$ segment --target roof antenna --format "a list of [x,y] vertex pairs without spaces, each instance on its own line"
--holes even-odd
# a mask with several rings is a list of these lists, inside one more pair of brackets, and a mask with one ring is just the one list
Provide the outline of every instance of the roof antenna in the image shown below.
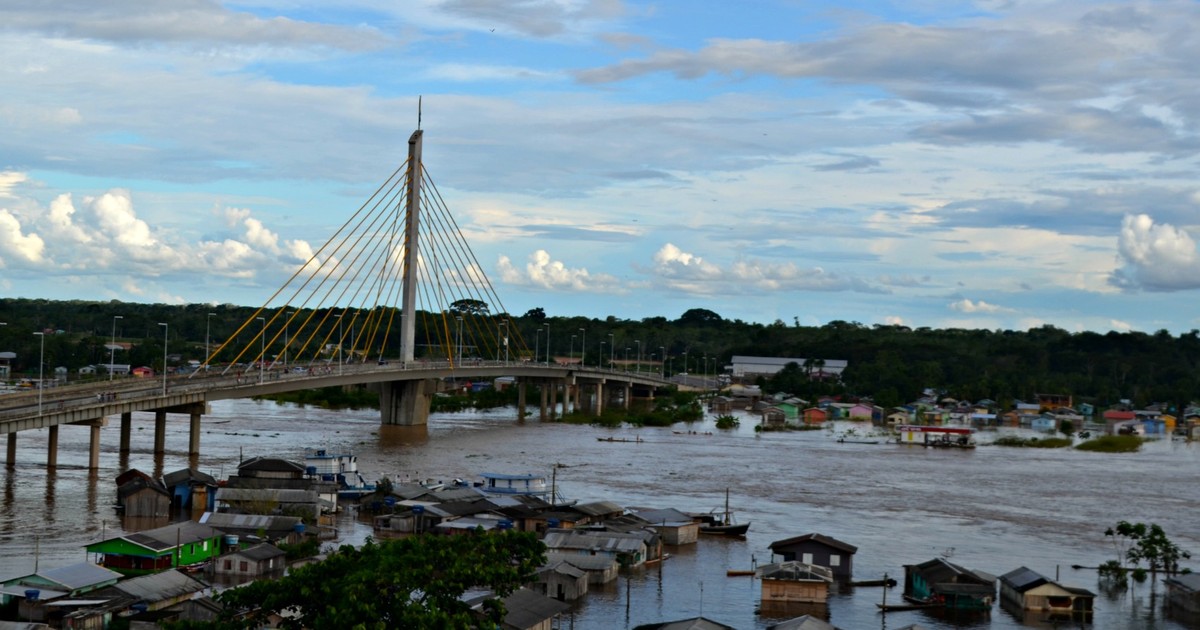
[[421,100],[423,96],[419,95],[418,100],[418,124],[417,129],[420,130],[421,128]]

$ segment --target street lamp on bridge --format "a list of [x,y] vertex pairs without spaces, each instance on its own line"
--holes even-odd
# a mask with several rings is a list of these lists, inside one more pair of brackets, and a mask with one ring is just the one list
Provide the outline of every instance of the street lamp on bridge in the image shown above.
[[[35,332],[32,334],[39,336],[41,339],[40,346],[39,371],[38,394],[38,415],[41,416],[42,412],[43,392],[44,386],[44,346],[45,332]],[[10,435],[10,442],[13,438]]]
[[573,346],[576,335],[572,334],[571,337],[571,342],[569,346],[569,362],[573,364]]
[[211,359],[210,350],[210,339],[211,317],[216,314],[211,312],[207,314],[206,321],[206,331],[205,354],[205,365],[208,366]]
[[509,361],[508,327],[508,321],[502,321],[501,323],[504,328],[502,340],[504,347],[504,362],[506,366]]
[[581,336],[581,365],[586,367],[586,333],[584,328],[579,328]]
[[290,370],[288,359],[288,348],[289,344],[288,331],[290,320],[297,312],[291,311],[286,313],[285,324],[285,336],[283,354],[284,360],[283,362],[285,371]]
[[457,324],[457,353],[456,365],[461,364],[462,358],[462,333],[463,319],[461,315],[456,316]]
[[550,344],[550,325],[547,321],[544,324],[546,331],[547,346],[546,357],[546,365],[548,366],[550,362],[551,345]]
[[540,325],[535,332],[535,353],[533,358],[535,364],[540,361],[540,339],[543,328]]
[[338,321],[338,333],[337,356],[339,364],[339,375],[343,374],[344,370],[344,363],[342,353],[343,338],[342,337],[342,318],[344,313],[335,315],[335,317]]
[[157,323],[164,328],[164,339],[163,362],[162,394],[165,397],[167,393],[167,365],[168,337],[169,327],[167,323]]
[[637,370],[640,375],[642,351],[641,344],[640,340],[634,340],[637,348]]
[[666,358],[665,347],[660,346],[660,378],[665,378],[665,366]]
[[120,315],[113,316],[112,329],[112,333],[110,343],[110,351],[109,380],[111,381],[113,377],[115,356],[115,332],[116,320],[124,318]]
[[615,347],[614,334],[610,333],[608,334],[610,349],[610,369],[614,368]]

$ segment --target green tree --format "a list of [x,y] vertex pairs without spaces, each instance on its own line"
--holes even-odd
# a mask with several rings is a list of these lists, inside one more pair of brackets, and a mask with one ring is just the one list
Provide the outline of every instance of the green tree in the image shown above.
[[1190,553],[1183,550],[1166,536],[1164,530],[1157,524],[1132,523],[1120,520],[1115,526],[1106,530],[1105,535],[1112,538],[1119,553],[1124,559],[1136,567],[1140,567],[1143,561],[1155,579],[1160,571],[1172,576],[1179,571],[1179,560],[1191,558]]
[[450,312],[459,314],[480,315],[485,315],[489,313],[489,307],[487,303],[481,300],[464,298],[454,301],[449,307]]
[[[277,580],[261,580],[217,595],[227,610],[220,620],[204,627],[223,630],[261,627],[262,616],[289,611],[280,628],[349,628],[367,630],[395,628],[498,628],[505,613],[501,599],[531,580],[545,558],[545,547],[532,533],[511,531],[491,534],[479,530],[473,535],[445,536],[426,535],[379,542],[369,540],[360,549],[345,545],[321,562],[299,567]],[[482,618],[460,599],[466,590],[476,587],[490,589],[495,595],[482,605]]]

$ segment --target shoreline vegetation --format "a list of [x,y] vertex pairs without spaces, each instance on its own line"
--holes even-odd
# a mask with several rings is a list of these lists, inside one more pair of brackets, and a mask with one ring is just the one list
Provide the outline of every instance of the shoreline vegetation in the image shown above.
[[[631,427],[669,427],[682,422],[689,424],[702,420],[704,415],[699,396],[695,393],[673,390],[667,395],[633,405],[629,409],[607,408],[598,416],[587,412],[573,411],[554,417],[549,421],[581,425],[591,425],[615,429],[627,425]],[[1136,453],[1147,439],[1134,435],[1101,435],[1076,444],[1070,436],[1024,437],[1008,435],[997,438],[990,445],[1015,448],[1074,448],[1082,451],[1108,453]],[[319,389],[298,391],[260,397],[280,404],[292,403],[302,406],[309,405],[329,409],[378,409],[378,394],[369,388],[328,387]],[[435,395],[432,399],[431,412],[458,412],[468,410],[486,410],[516,405],[517,399],[515,388],[500,390],[487,388],[482,390]],[[758,423],[754,428],[755,432],[826,430],[823,425],[809,424],[771,428]],[[716,417],[716,428],[733,429],[741,424],[735,416],[723,414]]]

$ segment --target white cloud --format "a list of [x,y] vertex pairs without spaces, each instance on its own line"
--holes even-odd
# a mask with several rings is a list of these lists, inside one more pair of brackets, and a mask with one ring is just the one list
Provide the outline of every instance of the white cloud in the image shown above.
[[[42,260],[45,248],[42,238],[35,234],[24,234],[20,220],[6,209],[0,209],[0,254],[10,254],[24,261],[31,263],[37,263]],[[6,263],[5,258],[0,255],[0,267]]]
[[14,171],[0,171],[0,198],[13,198],[12,189],[18,185],[28,180],[27,174]]
[[1125,264],[1111,274],[1110,281],[1125,289],[1143,289],[1155,291],[1174,291],[1200,287],[1200,262],[1195,241],[1186,231],[1168,224],[1156,224],[1152,218],[1145,214],[1124,216],[1118,239],[1118,251]]
[[988,314],[1013,312],[1013,309],[1008,308],[989,303],[983,300],[975,301],[966,298],[952,303],[948,306],[954,310],[965,313],[984,313]]
[[546,289],[564,289],[575,291],[621,292],[621,288],[617,278],[608,274],[591,274],[586,268],[570,269],[563,262],[553,260],[546,250],[538,250],[530,255],[524,270],[517,269],[507,256],[500,256],[498,266],[502,280],[510,284],[542,287]]

